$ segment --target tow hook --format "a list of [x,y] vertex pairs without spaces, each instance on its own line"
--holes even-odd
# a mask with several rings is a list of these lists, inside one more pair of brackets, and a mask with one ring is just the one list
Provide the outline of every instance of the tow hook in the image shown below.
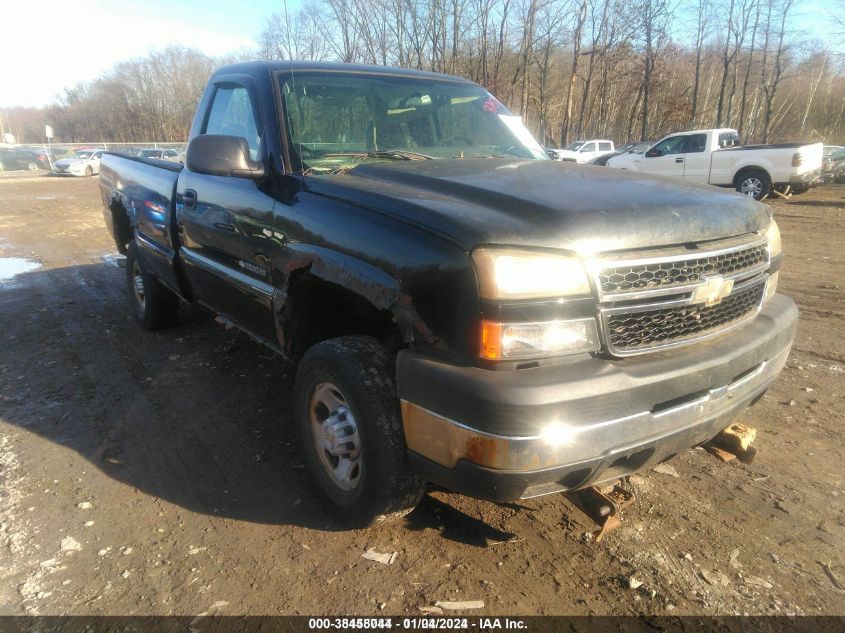
[[747,464],[752,463],[758,450],[752,445],[757,433],[756,428],[739,423],[735,423],[723,430],[703,447],[713,455],[725,462],[737,459],[741,462]]
[[599,527],[593,534],[595,542],[600,542],[605,535],[616,528],[621,524],[621,513],[624,508],[632,504],[636,499],[633,493],[622,488],[618,482],[607,486],[597,487],[591,487],[566,493],[567,498]]

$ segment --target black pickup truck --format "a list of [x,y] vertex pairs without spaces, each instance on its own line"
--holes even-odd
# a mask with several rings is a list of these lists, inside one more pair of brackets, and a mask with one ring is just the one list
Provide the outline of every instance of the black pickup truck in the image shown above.
[[294,414],[309,472],[327,505],[353,524],[366,525],[405,513],[416,505],[428,481],[479,498],[504,501],[590,487],[656,464],[714,437],[765,392],[784,365],[797,328],[795,303],[775,291],[782,258],[779,230],[768,207],[742,195],[700,185],[551,161],[517,118],[483,88],[462,78],[400,69],[339,64],[277,62],[233,65],[216,71],[204,93],[192,126],[185,165],[106,153],[101,163],[101,189],[107,223],[126,262],[134,311],[146,329],[174,323],[181,301],[204,304],[265,345],[297,361]]

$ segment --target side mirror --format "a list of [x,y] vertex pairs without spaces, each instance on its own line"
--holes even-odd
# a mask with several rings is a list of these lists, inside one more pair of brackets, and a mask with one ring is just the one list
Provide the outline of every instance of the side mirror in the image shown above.
[[661,154],[660,150],[655,149],[651,149],[644,155],[647,157],[657,157],[661,156]]
[[232,136],[207,134],[198,136],[191,140],[187,148],[186,163],[189,170],[201,174],[259,179],[265,175],[265,168],[260,162],[251,160],[249,146],[246,139]]

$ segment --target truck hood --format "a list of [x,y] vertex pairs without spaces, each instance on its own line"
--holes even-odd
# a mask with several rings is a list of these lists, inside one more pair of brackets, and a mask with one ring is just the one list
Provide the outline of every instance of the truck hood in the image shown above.
[[732,191],[588,165],[577,165],[548,160],[487,159],[437,160],[362,165],[341,176],[306,178],[307,188],[314,193],[334,197],[382,212],[448,237],[465,250],[487,244],[544,247],[569,250],[584,254],[604,251],[653,247],[711,240],[764,230],[768,225],[771,214],[766,206]]

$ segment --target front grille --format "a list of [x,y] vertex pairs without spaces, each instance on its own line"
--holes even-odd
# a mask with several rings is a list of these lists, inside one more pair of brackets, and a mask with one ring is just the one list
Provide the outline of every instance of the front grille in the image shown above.
[[709,307],[702,305],[686,305],[645,311],[606,315],[606,334],[611,352],[634,353],[693,340],[737,324],[752,314],[760,304],[765,290],[765,283],[759,283],[750,288],[738,291],[724,299],[721,303]]
[[703,257],[663,261],[658,261],[628,265],[621,264],[599,270],[599,282],[603,294],[607,295],[694,284],[702,281],[702,277],[710,275],[729,276],[740,275],[744,272],[761,268],[768,262],[766,243],[737,250]]

